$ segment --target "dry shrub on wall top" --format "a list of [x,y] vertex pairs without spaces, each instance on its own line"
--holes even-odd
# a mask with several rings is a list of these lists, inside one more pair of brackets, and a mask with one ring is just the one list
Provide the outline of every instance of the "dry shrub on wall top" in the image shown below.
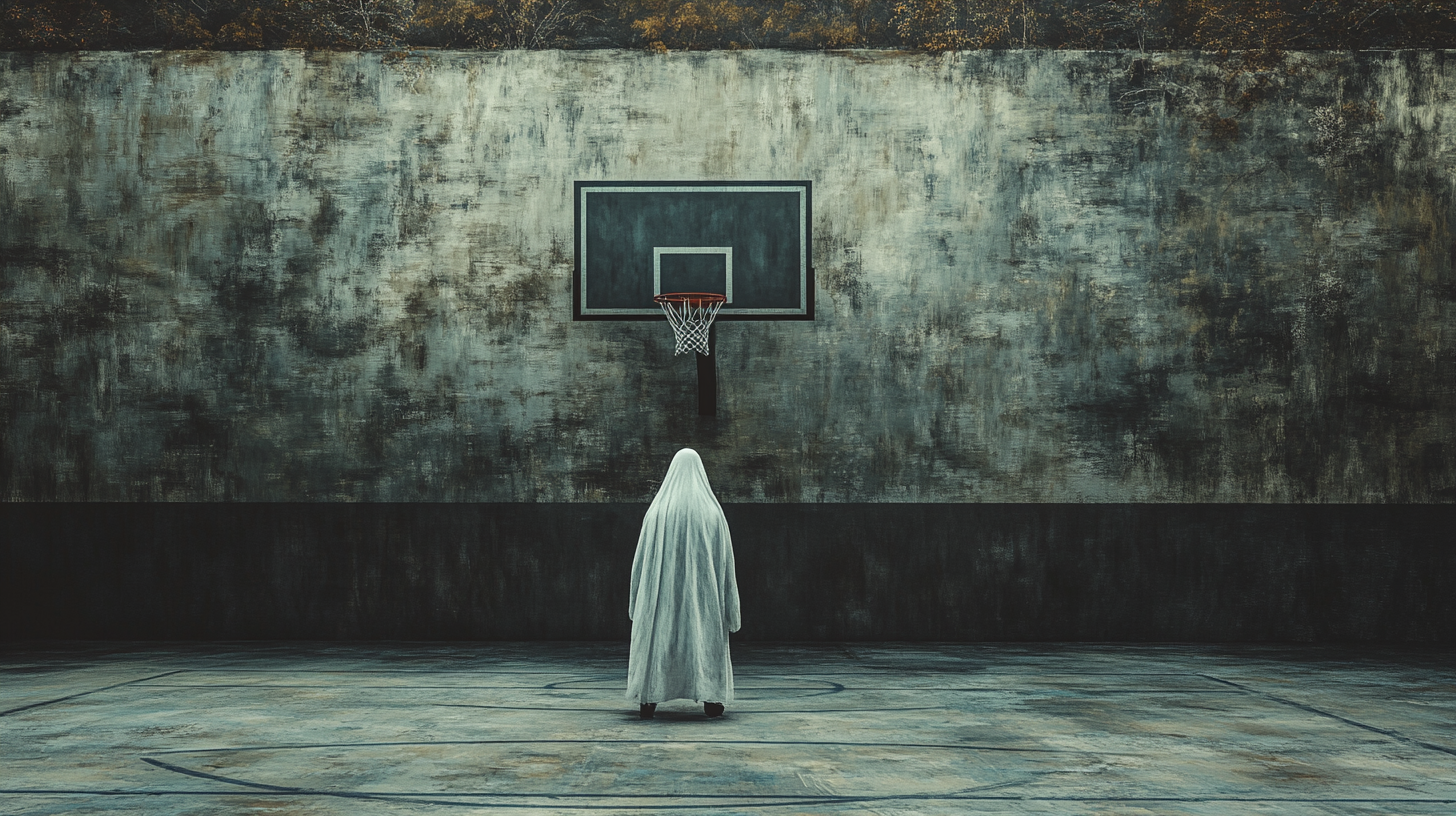
[[486,47],[498,22],[494,5],[470,0],[422,0],[417,6],[415,16],[412,22],[412,38],[431,45],[448,48],[455,47]]
[[108,48],[116,40],[118,23],[111,9],[99,0],[55,0],[51,3],[19,0],[0,0],[0,50],[71,50]]
[[1160,0],[1095,0],[1089,3],[1068,7],[1062,16],[1069,41],[1077,43],[1081,47],[1101,50],[1110,49],[1135,49],[1142,52],[1168,42],[1172,10],[1170,3]]
[[1020,0],[1016,2],[998,2],[994,0],[898,0],[893,8],[895,29],[904,44],[927,51],[941,51],[998,47],[1029,48],[1040,44],[1042,27],[1051,14],[1032,0]]
[[882,46],[893,42],[890,26],[891,6],[881,0],[791,0],[776,2],[755,2],[751,0],[610,0],[609,5],[636,45],[655,51],[778,47],[791,48],[838,48]]
[[1002,47],[1123,48],[1200,49],[1230,54],[1267,55],[1274,60],[1281,51],[1307,49],[1419,48],[1456,48],[1456,0],[1159,0],[1025,0],[997,3],[986,0],[894,0],[894,29],[902,45],[930,51]]
[[1293,0],[1018,0],[1012,3],[989,0],[894,0],[894,27],[902,45],[930,51],[993,48],[1024,48],[1047,47],[1105,49],[1192,48],[1225,52],[1252,52],[1269,53],[1293,46],[1299,19],[1293,11]]
[[89,50],[138,48],[301,49],[397,49],[417,46],[463,48],[643,47],[652,50],[783,47],[788,48],[905,47],[929,51],[984,48],[1201,49],[1232,55],[1265,55],[1272,65],[1280,52],[1306,49],[1413,48],[1456,48],[1456,0],[755,0],[149,0],[0,0],[0,50]]
[[245,49],[286,48],[361,50],[400,46],[414,12],[416,0],[157,0],[153,2],[115,0],[0,0],[0,48],[55,50],[152,48],[192,49],[197,48]]
[[1051,8],[1041,0],[1021,0],[1009,4],[992,0],[822,0],[766,2],[747,0],[608,0],[618,17],[636,37],[636,44],[655,51],[754,47],[833,48],[901,46],[931,51],[1000,47],[1029,47],[1041,44]]
[[463,47],[492,49],[501,48],[539,49],[570,46],[583,25],[594,22],[596,18],[573,0],[418,0],[410,29],[409,44],[453,48]]
[[1273,52],[1288,50],[1394,48],[1447,48],[1456,46],[1456,0],[1227,0],[1180,0],[1184,10],[1169,22],[1172,47],[1195,48],[1224,52]]
[[150,45],[174,49],[253,50],[267,48],[281,48],[300,40],[291,33],[301,20],[301,10],[282,3],[242,3],[235,0],[160,0],[143,8],[133,7],[126,18],[125,30],[138,47]]
[[133,12],[129,28],[138,38],[176,48],[262,49],[267,48],[293,48],[339,50],[364,50],[394,47],[401,44],[414,10],[414,0],[164,0],[144,5],[148,10]]
[[786,2],[776,16],[771,14],[766,26],[770,34],[780,37],[790,46],[805,48],[846,48],[882,45],[891,41],[889,22],[891,13],[888,4],[877,0],[820,0],[816,2]]
[[1190,42],[1203,49],[1226,52],[1251,50],[1264,51],[1277,50],[1287,44],[1292,18],[1277,0],[1242,0],[1232,3],[1219,0],[1192,0],[1188,4],[1188,18],[1192,22],[1187,31]]
[[966,4],[960,0],[903,0],[894,6],[894,28],[904,42],[922,49],[936,51],[951,51],[972,47],[973,39],[969,21],[964,12]]
[[1321,47],[1344,48],[1456,48],[1456,0],[1339,0],[1339,2],[1316,3],[1310,8],[1323,10],[1318,28],[1325,40]]
[[759,46],[756,35],[762,28],[763,19],[756,7],[729,0],[623,0],[615,5],[619,14],[648,50],[659,51],[716,48],[750,48]]
[[400,44],[413,16],[414,0],[277,0],[284,14],[297,17],[300,24],[292,26],[293,39],[289,46],[297,47],[348,50],[364,50],[395,47]]
[[151,48],[188,49],[258,49],[365,50],[420,46],[480,48],[542,48],[571,46],[571,37],[590,17],[575,0],[157,0],[148,3],[125,0],[0,0],[0,50],[57,50]]

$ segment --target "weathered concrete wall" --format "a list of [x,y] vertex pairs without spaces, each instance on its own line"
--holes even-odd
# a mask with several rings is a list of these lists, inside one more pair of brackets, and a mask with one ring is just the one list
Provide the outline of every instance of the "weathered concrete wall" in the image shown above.
[[[642,501],[679,444],[700,448],[724,500],[784,502],[1451,501],[1456,498],[1456,210],[1456,61],[1451,54],[1293,55],[1275,72],[1234,75],[1202,56],[1043,52],[927,56],[753,52],[654,56],[612,52],[313,54],[308,53],[0,55],[0,489],[7,500],[263,500]],[[813,179],[820,318],[812,324],[727,324],[718,331],[721,418],[694,416],[693,360],[674,357],[666,324],[570,323],[571,182],[601,178]]]

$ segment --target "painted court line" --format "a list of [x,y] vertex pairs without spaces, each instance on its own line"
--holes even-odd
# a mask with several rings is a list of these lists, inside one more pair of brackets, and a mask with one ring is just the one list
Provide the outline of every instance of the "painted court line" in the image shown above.
[[564,739],[441,740],[437,741],[395,741],[344,743],[306,743],[182,749],[149,752],[152,756],[304,750],[433,746],[506,745],[759,745],[870,748],[903,748],[1020,753],[1113,756],[1141,756],[1137,754],[1072,749],[1036,748],[938,743],[893,743],[798,740],[754,740],[634,739]]
[[[792,709],[778,710],[733,708],[730,714],[734,717],[745,714],[809,714],[832,713],[873,713],[891,711],[954,710],[944,706],[919,706],[917,707],[882,707],[859,709]],[[619,708],[607,708],[544,706],[513,706],[474,704],[430,703],[431,706],[482,709],[595,712],[608,714],[617,713],[630,713],[635,717],[638,713],[625,705]]]
[[1456,749],[1412,738],[1391,729],[1386,729],[1360,722],[1307,704],[1301,703],[1231,681],[1225,680],[1209,675],[1204,675],[1211,679],[1238,689],[1246,694],[1262,697],[1274,702],[1338,721],[1351,726],[1382,735],[1406,744],[1451,755],[1456,757]]
[[150,680],[182,673],[189,670],[180,669],[144,678],[127,681],[49,700],[20,706],[0,712],[1,717],[36,708],[50,705],[117,688],[144,683]]
[[[648,794],[608,797],[597,794],[557,793],[461,793],[328,791],[267,785],[151,762],[155,767],[202,779],[250,788],[242,791],[32,789],[0,789],[0,795],[129,797],[156,797],[160,796],[207,797],[256,796],[256,790],[265,790],[282,796],[325,797],[442,806],[509,808],[513,809],[650,810],[738,807],[766,808],[796,806],[826,806],[867,802],[928,801],[1165,804],[1301,804],[1324,805],[1349,804],[1383,806],[1456,804],[1456,798],[1385,798],[1361,797],[1304,798],[1296,797],[1145,797],[1047,796],[976,793],[1023,784],[1030,780],[1019,780],[947,794],[913,794],[870,796],[739,794]],[[607,800],[630,800],[632,804],[579,804],[572,800]],[[501,800],[544,799],[550,803],[497,801]],[[449,797],[475,797],[488,801],[455,801]],[[642,802],[670,799],[674,804],[661,805]],[[684,800],[710,800],[706,803],[683,804]]]

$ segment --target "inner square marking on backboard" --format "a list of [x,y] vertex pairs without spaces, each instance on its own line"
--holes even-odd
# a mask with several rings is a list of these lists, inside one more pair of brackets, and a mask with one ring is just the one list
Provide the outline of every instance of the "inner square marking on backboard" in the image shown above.
[[733,247],[653,247],[653,295],[663,294],[661,283],[661,256],[665,254],[723,255],[725,262],[725,288],[723,293],[726,297],[726,303],[732,304],[733,298]]

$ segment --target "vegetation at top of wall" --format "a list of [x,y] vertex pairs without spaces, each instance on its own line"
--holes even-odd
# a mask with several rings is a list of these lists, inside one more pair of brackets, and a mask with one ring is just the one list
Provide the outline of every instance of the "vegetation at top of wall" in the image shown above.
[[1456,0],[977,0],[0,0],[0,50],[214,49],[237,50],[291,48],[334,50],[419,48],[559,48],[638,47],[656,51],[761,47],[820,49],[891,47],[936,51],[989,48],[1186,49],[1258,53],[1300,49],[1456,48]]

